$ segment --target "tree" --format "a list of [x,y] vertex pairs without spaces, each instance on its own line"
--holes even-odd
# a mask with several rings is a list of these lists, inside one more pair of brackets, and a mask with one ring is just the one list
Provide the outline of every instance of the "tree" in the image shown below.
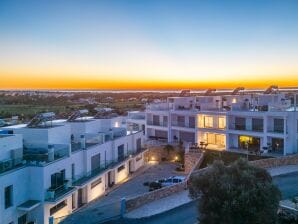
[[228,166],[225,166],[222,161],[215,161],[204,173],[192,175],[190,179],[190,195],[194,198],[200,196],[198,204],[199,216],[200,224],[215,224],[219,223],[224,224],[274,224],[277,220],[277,211],[280,199],[281,199],[281,194],[277,187],[272,183],[272,179],[270,175],[266,170],[252,166],[247,161],[240,159]]

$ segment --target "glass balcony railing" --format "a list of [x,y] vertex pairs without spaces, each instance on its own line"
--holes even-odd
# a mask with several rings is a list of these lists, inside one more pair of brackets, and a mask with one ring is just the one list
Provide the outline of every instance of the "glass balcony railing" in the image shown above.
[[26,162],[22,160],[24,159],[22,158],[16,158],[14,159],[9,159],[0,161],[0,174],[1,174],[14,169],[17,168],[21,167],[26,165]]
[[286,131],[284,131],[284,126],[275,126],[273,127],[268,127],[267,131],[273,133],[278,133],[282,134]]
[[124,155],[117,158],[118,159],[104,161],[104,163],[99,166],[99,167],[88,172],[86,172],[80,175],[75,176],[72,181],[73,185],[81,185],[89,181],[90,179],[99,175],[108,169],[110,169],[118,165],[122,162],[126,160],[128,158],[138,154],[147,149],[144,148],[142,148],[138,150],[130,150]]
[[263,126],[259,125],[261,126],[254,126],[250,127],[245,125],[240,125],[234,124],[236,125],[231,125],[230,128],[230,130],[248,131],[255,132],[262,132],[264,131]]
[[54,202],[56,201],[67,194],[75,190],[75,188],[71,186],[71,181],[67,180],[64,180],[64,183],[58,186],[51,186],[46,192],[46,196],[45,200],[48,201]]
[[45,165],[48,163],[70,156],[70,150],[69,145],[60,145],[56,144],[58,145],[52,145],[52,150],[51,147],[48,148],[26,147],[24,149],[23,159],[27,165],[34,165],[41,166]]
[[147,125],[151,125],[155,126],[166,127],[168,126],[168,122],[159,122],[147,121]]

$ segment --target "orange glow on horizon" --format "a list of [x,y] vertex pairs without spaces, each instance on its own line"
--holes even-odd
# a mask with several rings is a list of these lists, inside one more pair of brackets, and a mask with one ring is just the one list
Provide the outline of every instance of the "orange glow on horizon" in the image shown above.
[[291,87],[298,86],[298,74],[296,79],[288,79],[280,80],[274,79],[270,80],[261,78],[258,80],[239,80],[235,81],[229,80],[221,80],[205,81],[195,80],[191,81],[179,80],[129,80],[124,76],[123,80],[119,79],[89,79],[85,77],[79,78],[77,76],[71,77],[59,76],[59,75],[48,77],[50,76],[30,76],[26,77],[12,75],[2,76],[0,75],[1,78],[0,89],[56,89],[60,90],[64,89],[99,90],[166,90],[189,89],[205,89],[209,88],[226,89],[242,86],[246,88],[265,88],[272,84],[285,87]]

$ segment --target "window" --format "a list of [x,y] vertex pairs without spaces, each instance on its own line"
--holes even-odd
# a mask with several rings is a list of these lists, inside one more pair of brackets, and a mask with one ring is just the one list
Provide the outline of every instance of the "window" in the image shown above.
[[140,152],[142,149],[141,142],[141,138],[138,138],[136,141],[136,148],[137,152]]
[[72,179],[74,180],[75,178],[75,165],[76,164],[72,163],[71,168]]
[[252,130],[255,131],[261,131],[262,133],[263,129],[263,119],[259,118],[252,118]]
[[66,206],[67,206],[67,200],[65,200],[61,202],[50,209],[50,216],[51,216]]
[[100,153],[97,154],[91,157],[91,169],[92,171],[97,170],[100,168]]
[[213,117],[209,116],[205,116],[204,119],[204,124],[205,128],[212,128],[213,126]]
[[185,117],[183,116],[177,116],[177,118],[178,126],[183,127],[185,127]]
[[239,117],[235,117],[235,130],[245,130],[246,128],[246,122],[245,118]]
[[119,146],[118,147],[118,161],[122,161],[124,158],[124,144],[123,144]]
[[125,170],[125,165],[121,165],[123,166],[118,167],[117,171],[119,172],[123,170],[124,168]]
[[195,117],[189,117],[189,127],[191,128],[195,128]]
[[74,192],[72,195],[72,209],[75,209],[76,207],[76,197],[74,196],[76,196]]
[[215,134],[213,133],[207,133],[207,143],[210,144],[216,144]]
[[283,133],[284,131],[284,119],[274,119],[274,132]]
[[9,207],[13,206],[13,185],[9,185],[11,186],[5,187],[4,195],[5,193],[5,209],[9,208]]
[[91,183],[91,189],[92,189],[98,185],[102,183],[102,180],[103,179],[99,178],[98,179]]
[[25,214],[21,216],[18,218],[18,224],[26,224],[27,222],[27,214]]
[[64,185],[65,181],[65,170],[61,170],[60,172],[55,173],[51,175],[51,189],[55,189],[59,187]]
[[218,120],[218,128],[221,129],[225,129],[226,127],[226,121],[225,117],[219,117]]

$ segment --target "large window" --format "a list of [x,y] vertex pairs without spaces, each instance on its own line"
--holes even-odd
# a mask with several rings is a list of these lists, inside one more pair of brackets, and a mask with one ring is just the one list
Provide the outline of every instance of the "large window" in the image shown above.
[[205,116],[204,119],[204,124],[205,128],[212,128],[213,126],[213,117],[209,116]]
[[136,141],[136,148],[137,152],[140,152],[142,149],[141,142],[141,138],[138,138]]
[[274,119],[274,132],[283,133],[284,131],[284,119],[276,119],[278,118]]
[[50,209],[50,216],[51,216],[66,206],[67,206],[67,200],[65,200],[61,202],[55,206]]
[[259,118],[252,118],[252,129],[253,131],[257,131],[262,132],[263,130],[263,119]]
[[123,144],[119,146],[118,147],[118,161],[122,161],[124,158],[124,144]]
[[98,185],[102,183],[102,180],[103,179],[99,178],[98,179],[91,183],[91,189],[92,189]]
[[191,128],[195,128],[195,122],[196,124],[195,120],[195,117],[189,117],[189,127]]
[[65,177],[65,170],[61,170],[60,172],[55,173],[51,175],[51,187],[52,189],[56,189],[61,186],[64,185]]
[[235,120],[235,130],[244,130],[246,129],[245,118],[240,117],[236,117]]
[[4,191],[5,201],[5,209],[9,208],[9,207],[13,206],[13,185],[11,185],[7,187],[6,186]]
[[221,129],[225,129],[226,127],[226,118],[224,117],[219,117],[218,120],[218,128]]
[[91,157],[91,169],[92,171],[100,169],[100,160],[101,156],[100,158],[100,153],[97,154]]

